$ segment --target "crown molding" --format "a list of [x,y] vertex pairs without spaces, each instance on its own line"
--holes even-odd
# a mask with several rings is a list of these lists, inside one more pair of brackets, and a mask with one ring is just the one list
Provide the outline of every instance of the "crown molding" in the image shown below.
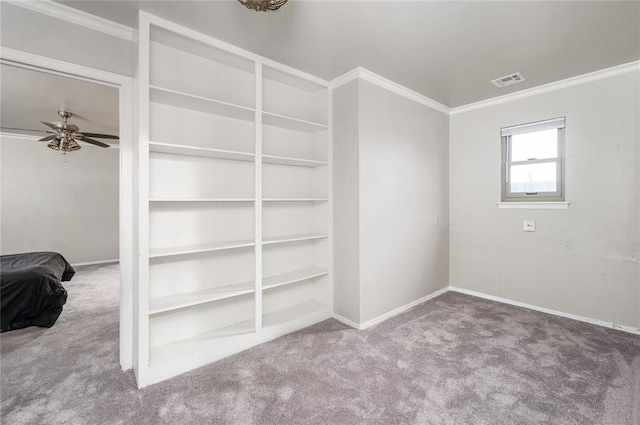
[[332,90],[347,84],[350,82],[355,80],[359,78],[359,69],[362,69],[357,67],[329,81],[330,86],[329,86]]
[[123,39],[130,42],[134,41],[134,29],[130,27],[90,14],[68,6],[48,0],[38,1],[28,1],[4,0],[4,2],[26,9],[30,10],[62,20],[116,37]]
[[370,71],[362,67],[358,67],[330,81],[330,85],[331,89],[335,89],[354,80],[359,79],[369,82],[394,93],[433,109],[446,114],[450,114],[450,108],[432,99]]
[[457,107],[451,108],[450,113],[452,115],[471,111],[537,95],[587,83],[620,75],[640,70],[640,60],[592,72],[527,89],[501,96],[480,101]]
[[450,114],[450,108],[432,99],[399,84],[363,68],[359,68],[359,77],[364,80],[377,85],[390,91],[405,97],[416,102],[446,114]]
[[45,136],[45,135],[40,136],[21,133],[15,133],[10,130],[0,130],[0,137],[8,137],[12,138],[29,140],[33,141],[37,141],[41,138]]
[[0,46],[0,64],[6,64],[28,69],[43,70],[48,73],[77,79],[97,83],[114,86],[115,87],[134,84],[132,77],[107,71],[92,68],[82,65],[67,62],[11,48]]
[[441,112],[451,115],[467,112],[508,102],[583,84],[608,78],[640,70],[640,61],[634,61],[629,63],[623,64],[608,68],[550,83],[508,94],[452,108],[446,106],[430,98],[361,67],[358,67],[339,76],[330,81],[330,88],[335,89],[357,79],[365,80],[400,95]]

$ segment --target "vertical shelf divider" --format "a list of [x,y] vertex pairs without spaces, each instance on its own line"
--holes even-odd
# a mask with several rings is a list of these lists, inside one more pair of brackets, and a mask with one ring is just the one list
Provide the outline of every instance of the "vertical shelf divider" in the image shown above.
[[255,102],[255,173],[254,177],[255,181],[255,226],[254,224],[255,233],[255,331],[259,333],[262,329],[262,282],[263,278],[262,249],[262,240],[263,236],[262,229],[262,155],[262,96],[262,63],[256,61],[255,66]]
[[[328,214],[327,218],[328,224],[329,243],[328,248],[328,262],[329,280],[333,283],[334,257],[334,248],[333,237],[334,227],[333,206],[334,199],[333,194],[333,135],[332,131],[333,127],[333,90],[327,90],[327,121],[329,130],[326,135],[328,168],[327,184],[328,186]],[[328,298],[327,303],[330,311],[334,312],[334,285],[331,283],[328,288]]]
[[149,148],[149,125],[150,121],[149,102],[150,35],[150,17],[146,13],[140,12],[138,30],[139,42],[138,63],[136,69],[137,74],[135,79],[137,92],[137,112],[136,129],[137,133],[138,187],[137,223],[138,237],[137,243],[138,249],[138,268],[137,287],[134,291],[134,317],[137,322],[137,327],[134,333],[134,354],[134,370],[139,388],[148,385],[150,356],[148,304],[149,288]]

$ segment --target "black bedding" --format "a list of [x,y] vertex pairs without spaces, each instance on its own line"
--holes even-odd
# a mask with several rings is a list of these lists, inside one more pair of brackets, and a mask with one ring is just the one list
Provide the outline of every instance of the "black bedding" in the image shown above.
[[62,255],[54,252],[37,252],[22,254],[2,255],[0,267],[0,332],[24,328],[30,326],[51,327],[57,320],[67,299],[67,292],[60,281],[69,281],[76,272]]

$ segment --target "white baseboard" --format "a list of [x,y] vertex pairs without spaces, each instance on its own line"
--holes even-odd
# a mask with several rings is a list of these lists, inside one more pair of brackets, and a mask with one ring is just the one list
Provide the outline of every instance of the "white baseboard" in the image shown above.
[[333,313],[332,316],[335,319],[355,329],[361,329],[360,325],[355,322],[340,315],[336,313]]
[[335,313],[333,314],[333,318],[349,326],[359,330],[365,329],[384,321],[405,311],[413,307],[423,303],[440,295],[448,291],[448,286],[423,297],[397,308],[360,324],[356,323]]
[[119,259],[113,259],[111,260],[106,260],[87,262],[70,264],[74,267],[79,266],[94,265],[111,263],[115,263],[119,262]]
[[365,329],[384,321],[409,309],[441,295],[448,291],[448,287],[445,287],[421,298],[414,301],[405,305],[390,311],[360,324],[360,329]]
[[515,306],[521,307],[545,313],[575,320],[626,332],[638,335],[640,335],[640,329],[631,327],[589,318],[568,313],[558,311],[546,308],[528,304],[499,297],[454,286],[449,286],[447,289],[454,292],[457,292],[485,299]]

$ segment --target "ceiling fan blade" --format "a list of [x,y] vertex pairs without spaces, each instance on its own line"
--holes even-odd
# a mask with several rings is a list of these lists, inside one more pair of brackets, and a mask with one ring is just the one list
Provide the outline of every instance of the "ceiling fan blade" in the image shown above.
[[21,131],[38,132],[51,133],[51,131],[42,130],[28,129],[19,128],[5,127],[0,127],[0,129],[5,130],[17,130]]
[[119,139],[119,137],[114,135],[101,134],[97,133],[89,133],[81,132],[82,136],[86,136],[91,137],[109,139]]
[[94,145],[106,148],[110,147],[110,145],[104,143],[84,136],[85,135],[79,136],[80,135],[76,136],[77,139]]
[[55,130],[56,130],[60,129],[55,125],[51,123],[43,122],[45,121],[39,121],[43,124]]
[[57,135],[53,134],[54,135],[50,135],[38,140],[43,142],[45,141],[49,141],[57,138]]

